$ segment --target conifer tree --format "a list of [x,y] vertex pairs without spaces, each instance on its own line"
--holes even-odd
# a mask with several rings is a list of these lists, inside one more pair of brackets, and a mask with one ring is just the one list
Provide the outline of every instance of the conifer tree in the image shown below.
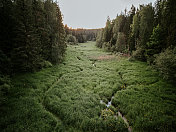
[[105,29],[104,28],[104,32],[103,36],[104,34],[103,39],[104,42],[109,42],[111,40],[111,36],[112,32],[111,33],[112,30],[110,17],[108,16]]
[[55,7],[56,13],[56,20],[54,26],[55,38],[54,42],[55,41],[52,45],[52,62],[57,64],[58,63],[61,61],[66,47],[65,40],[65,33],[64,26],[62,22],[62,16],[59,8],[54,2],[53,6]]
[[42,1],[40,0],[17,0],[13,1],[9,0],[0,0],[0,15],[1,19],[0,24],[1,33],[0,40],[1,44],[0,47],[0,56],[1,54],[0,62],[4,64],[1,65],[3,71],[10,71],[11,68],[14,73],[21,72],[35,71],[43,67],[44,63],[47,61],[54,63],[60,62],[62,58],[65,51],[65,34],[64,27],[62,21],[62,16],[59,8],[56,3],[51,0]]
[[11,58],[11,53],[13,46],[13,35],[14,37],[13,29],[15,24],[15,20],[13,16],[14,11],[13,8],[13,4],[11,0],[1,0],[0,3],[0,75],[1,73],[5,74],[9,74],[11,70],[11,62],[10,64]]
[[145,6],[141,6],[141,9],[139,13],[140,17],[140,26],[139,33],[140,41],[139,46],[144,48],[146,47],[146,43],[147,43],[153,30],[154,23],[153,25],[154,19],[154,7],[153,9],[152,4],[149,4]]
[[161,38],[163,37],[161,33],[162,33],[162,30],[160,26],[158,24],[158,26],[154,28],[152,34],[148,43],[147,42],[146,53],[147,60],[150,64],[153,63],[155,56],[153,55],[159,54],[161,52],[162,48],[162,43],[163,43]]
[[129,48],[131,54],[132,52],[132,51],[136,50],[136,48],[139,42],[139,36],[140,24],[139,26],[140,22],[140,18],[139,13],[138,11],[133,17],[133,21],[130,27],[131,32],[130,30],[129,40],[130,38],[129,43]]

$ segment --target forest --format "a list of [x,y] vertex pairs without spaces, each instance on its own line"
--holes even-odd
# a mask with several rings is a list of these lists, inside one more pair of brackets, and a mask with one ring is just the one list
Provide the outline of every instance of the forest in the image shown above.
[[174,132],[176,129],[176,5],[176,0],[156,0],[155,3],[143,4],[136,8],[133,4],[128,12],[127,8],[113,19],[108,16],[104,27],[98,29],[72,28],[63,22],[63,16],[59,2],[52,0],[0,0],[0,131],[3,132],[116,132],[114,131],[123,132]]
[[66,39],[67,42],[70,43],[74,44],[79,43],[84,43],[88,41],[96,41],[96,39],[98,32],[102,29],[85,29],[81,28],[75,29],[70,28],[66,25],[65,24]]
[[111,21],[108,16],[105,28],[102,29],[97,38],[97,46],[112,52],[118,53],[118,52],[130,55],[132,60],[137,59],[135,60],[144,61],[158,69],[165,79],[171,80],[175,81],[176,79],[176,50],[175,45],[176,47],[176,6],[172,6],[176,4],[174,0],[156,0],[154,8],[151,3],[144,5],[140,5],[139,8],[136,8],[132,5],[131,9],[128,13],[127,9]]

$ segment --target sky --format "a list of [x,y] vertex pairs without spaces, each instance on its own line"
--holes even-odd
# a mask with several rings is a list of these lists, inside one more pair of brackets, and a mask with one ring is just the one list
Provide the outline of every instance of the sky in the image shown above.
[[140,3],[141,4],[147,4],[151,2],[153,3],[156,1],[154,0],[57,0],[61,9],[61,11],[63,15],[63,23],[68,25],[69,27],[76,28],[83,28],[90,29],[101,28],[105,27],[105,24],[108,16],[112,19],[116,18],[117,14],[120,14],[122,10],[123,12],[125,9],[125,8],[129,11],[130,8],[132,4],[136,7],[138,7]]

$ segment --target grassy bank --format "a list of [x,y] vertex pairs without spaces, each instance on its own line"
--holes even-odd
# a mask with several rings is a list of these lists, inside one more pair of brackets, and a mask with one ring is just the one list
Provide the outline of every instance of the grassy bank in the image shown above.
[[[9,91],[7,100],[1,108],[0,123],[3,132],[12,131],[40,132],[63,131],[127,131],[127,126],[121,118],[121,117],[116,116],[119,110],[127,119],[134,131],[174,131],[176,125],[176,121],[174,117],[176,117],[176,90],[174,86],[166,82],[159,77],[157,72],[153,70],[144,63],[140,62],[131,62],[126,58],[116,56],[95,47],[95,42],[87,42],[89,43],[80,44],[76,46],[68,46],[64,62],[57,66],[45,69],[39,72],[16,76],[12,78],[12,86]],[[113,105],[107,111],[105,105],[100,104],[100,99],[107,103],[113,95],[114,97],[112,101]]]

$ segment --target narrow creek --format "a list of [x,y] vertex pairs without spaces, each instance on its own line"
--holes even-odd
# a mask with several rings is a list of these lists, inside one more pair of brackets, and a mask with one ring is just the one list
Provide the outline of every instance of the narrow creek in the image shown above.
[[[129,124],[127,119],[124,117],[120,111],[118,111],[118,116],[122,118],[126,125],[127,125],[128,129],[129,132],[132,132],[132,129]],[[104,100],[100,100],[100,103],[106,105],[107,109],[108,108],[112,105],[112,101],[114,97],[115,96],[112,96],[110,101],[106,104],[106,103],[102,101]],[[114,115],[115,118],[117,118],[117,115]]]

